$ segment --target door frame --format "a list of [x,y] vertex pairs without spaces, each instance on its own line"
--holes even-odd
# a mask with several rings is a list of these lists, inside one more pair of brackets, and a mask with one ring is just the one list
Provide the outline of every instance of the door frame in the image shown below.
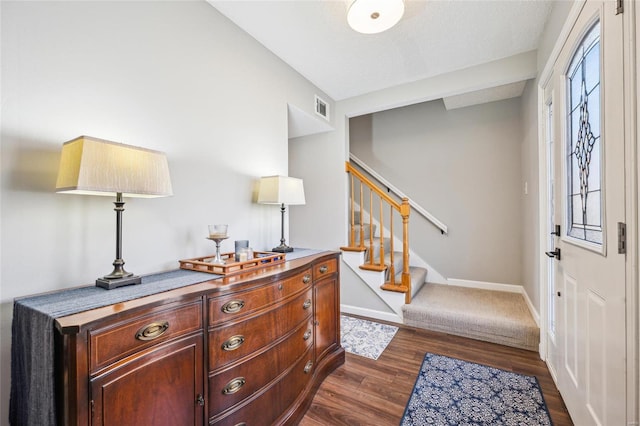
[[[540,91],[539,98],[541,102],[539,125],[541,151],[540,164],[540,169],[544,169],[544,173],[539,173],[540,183],[540,249],[538,254],[540,261],[540,275],[540,288],[540,340],[539,354],[546,363],[553,380],[557,383],[556,371],[550,366],[548,361],[550,333],[549,334],[550,289],[557,284],[549,280],[552,275],[555,281],[554,259],[550,259],[541,254],[548,249],[549,238],[551,230],[549,226],[550,208],[549,182],[550,178],[549,158],[554,156],[549,151],[549,136],[552,129],[549,128],[549,108],[557,109],[557,105],[552,105],[553,92],[546,93],[546,86]],[[558,191],[558,182],[555,182],[555,190]],[[554,206],[555,210],[559,206]],[[558,312],[556,308],[554,314]],[[553,142],[557,144],[558,140]],[[558,322],[556,319],[556,328]]]
[[[624,0],[623,27],[623,38],[628,43],[623,47],[624,93],[635,94],[624,98],[625,116],[625,208],[627,243],[627,257],[625,269],[626,287],[626,391],[627,425],[637,425],[640,420],[640,295],[638,265],[640,261],[638,249],[640,214],[638,207],[638,177],[640,173],[640,151],[638,147],[638,123],[640,119],[640,111],[637,100],[640,99],[640,87],[638,83],[640,68],[640,30],[640,14],[634,0]],[[548,337],[548,265],[544,251],[549,233],[547,205],[548,196],[547,185],[549,173],[547,166],[546,110],[548,99],[545,92],[550,83],[553,68],[586,0],[575,0],[551,53],[538,79],[538,172],[539,244],[538,262],[539,268],[539,294],[540,340],[539,353],[542,360],[547,361],[548,349],[547,341]]]

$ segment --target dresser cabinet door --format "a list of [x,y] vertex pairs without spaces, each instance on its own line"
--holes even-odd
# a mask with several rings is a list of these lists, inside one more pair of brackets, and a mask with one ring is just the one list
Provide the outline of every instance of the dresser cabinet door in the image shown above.
[[202,425],[204,417],[203,366],[203,335],[199,334],[161,345],[140,353],[124,361],[91,380],[91,390],[93,409],[91,425],[154,425],[158,426],[193,425]]
[[338,278],[334,277],[321,280],[315,283],[314,287],[315,309],[314,313],[315,317],[315,360],[316,364],[320,362],[325,355],[339,344],[339,298],[338,300],[339,285]]

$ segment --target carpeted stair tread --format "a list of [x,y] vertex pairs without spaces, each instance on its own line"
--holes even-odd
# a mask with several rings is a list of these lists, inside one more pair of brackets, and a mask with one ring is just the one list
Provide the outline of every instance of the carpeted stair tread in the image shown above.
[[[373,259],[376,263],[380,258],[380,237],[375,237],[373,241]],[[390,263],[388,262],[390,250],[390,238],[383,238],[382,242],[383,244],[385,257],[385,263]],[[365,248],[367,249],[367,253],[365,257],[365,261],[369,261],[369,257],[370,249],[369,240],[365,240]],[[400,251],[400,259],[402,255]]]
[[539,329],[531,315],[522,294],[434,284],[426,284],[413,298],[411,304],[403,307],[404,322],[408,325],[510,346],[537,351],[539,343]]
[[[410,266],[409,271],[411,277],[411,281],[412,289],[423,285],[425,282],[427,274],[427,269],[420,267]],[[402,269],[400,266],[400,271],[396,274],[395,281],[400,283],[402,279]]]
[[[368,244],[370,239],[371,231],[373,231],[374,236],[376,232],[376,224],[371,225],[367,224],[362,225],[363,237],[365,244]],[[360,233],[361,229],[360,225],[354,225],[353,227],[355,243],[358,245],[360,244]]]

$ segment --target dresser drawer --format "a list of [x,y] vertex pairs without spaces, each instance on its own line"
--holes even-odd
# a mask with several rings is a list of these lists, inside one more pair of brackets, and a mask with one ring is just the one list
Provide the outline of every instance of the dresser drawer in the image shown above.
[[274,385],[255,398],[248,404],[224,417],[215,419],[210,416],[209,425],[224,426],[263,426],[272,425],[277,420],[281,413],[281,404],[279,404],[279,390],[277,385]]
[[279,383],[279,394],[280,402],[283,407],[288,407],[300,396],[305,388],[309,383],[313,375],[315,367],[313,356],[313,351],[309,349],[297,362],[291,370]]
[[107,327],[96,329],[90,331],[90,371],[94,372],[107,365],[152,345],[198,330],[202,328],[202,304],[201,300],[188,303],[175,303],[149,314],[111,324]]
[[325,277],[337,272],[338,268],[337,260],[335,258],[329,259],[322,262],[317,263],[313,268],[313,278],[315,282]]
[[288,406],[299,397],[304,398],[305,394],[300,394],[309,383],[313,375],[312,352],[310,347],[297,361],[291,370],[283,378],[240,409],[210,423],[219,426],[235,426],[239,425],[250,426],[259,426],[275,424]]
[[310,287],[312,280],[312,272],[310,268],[303,272],[286,279],[271,284],[260,288],[216,298],[209,299],[209,318],[208,322],[211,327],[230,320],[250,314],[298,292]]
[[209,371],[223,367],[228,363],[239,359],[255,352],[286,334],[302,322],[309,319],[312,312],[312,289],[309,290],[292,299],[286,303],[244,321],[222,326],[209,331]]
[[307,322],[302,324],[287,338],[268,350],[234,367],[215,374],[209,378],[209,404],[211,417],[217,415],[252,395],[273,380],[297,360],[301,355],[307,351],[313,340],[313,328],[311,319]]

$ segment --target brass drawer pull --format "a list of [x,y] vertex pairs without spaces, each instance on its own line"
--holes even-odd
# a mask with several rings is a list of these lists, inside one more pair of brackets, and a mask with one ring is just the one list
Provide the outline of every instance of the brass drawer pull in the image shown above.
[[136,333],[135,338],[142,341],[148,341],[153,340],[159,337],[165,333],[169,327],[169,321],[157,321],[142,327]]
[[306,364],[304,368],[304,373],[307,374],[311,371],[313,364],[313,363],[310,359]]
[[310,308],[312,304],[311,299],[307,299],[304,303],[303,305],[303,309],[305,309],[305,310]]
[[245,302],[242,300],[233,300],[224,304],[221,309],[222,312],[228,314],[236,313],[240,311],[245,306]]
[[235,393],[239,391],[246,382],[245,378],[243,377],[237,377],[228,382],[222,390],[222,394],[225,395],[230,395]]
[[303,278],[303,283],[305,284],[309,284],[307,283],[311,282],[311,276],[309,274],[305,274]]
[[225,351],[232,351],[237,349],[244,343],[245,339],[246,338],[242,335],[234,335],[222,344],[221,348]]
[[238,423],[234,426],[247,426],[246,422],[240,422],[242,423]]
[[324,265],[319,268],[319,272],[324,274],[325,273],[329,270],[328,266]]
[[306,331],[303,336],[303,340],[307,340],[311,337],[312,333],[311,329],[310,329]]

